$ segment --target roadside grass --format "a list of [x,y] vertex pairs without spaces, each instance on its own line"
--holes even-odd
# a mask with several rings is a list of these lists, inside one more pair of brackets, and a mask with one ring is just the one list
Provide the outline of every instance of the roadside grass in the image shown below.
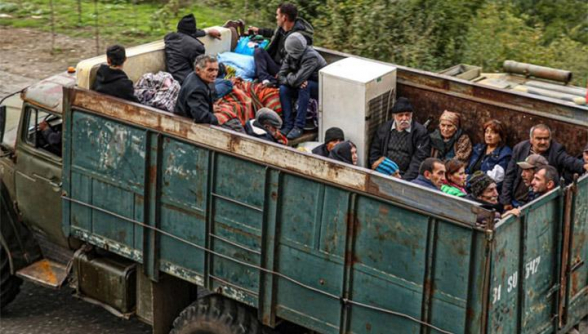
[[[216,7],[200,4],[195,4],[183,7],[179,5],[179,1],[172,0],[169,4],[138,3],[132,4],[138,0],[98,0],[96,9],[94,0],[82,0],[81,5],[81,15],[79,15],[77,0],[53,0],[55,32],[74,37],[94,38],[98,29],[99,40],[131,46],[160,39],[168,32],[175,31],[178,20],[184,15],[192,12],[196,17],[198,27],[221,25],[228,20],[233,18],[232,12],[226,8]],[[0,18],[0,25],[18,28],[30,28],[51,31],[51,12],[49,0],[0,0]]]

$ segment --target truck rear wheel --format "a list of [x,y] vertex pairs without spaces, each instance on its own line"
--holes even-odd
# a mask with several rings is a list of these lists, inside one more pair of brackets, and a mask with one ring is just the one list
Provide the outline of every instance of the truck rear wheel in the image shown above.
[[10,265],[8,255],[4,247],[0,246],[0,309],[2,309],[16,298],[17,295],[20,291],[20,286],[22,283],[21,279],[15,276],[11,275],[10,270]]
[[218,295],[210,295],[195,302],[183,310],[173,323],[173,328],[170,334],[262,334],[260,322],[244,307],[236,302]]

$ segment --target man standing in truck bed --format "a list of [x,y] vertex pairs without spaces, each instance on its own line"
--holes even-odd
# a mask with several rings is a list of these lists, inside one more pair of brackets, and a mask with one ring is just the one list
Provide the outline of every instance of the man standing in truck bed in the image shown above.
[[276,76],[286,55],[285,46],[285,40],[292,32],[300,32],[305,38],[308,45],[312,45],[314,29],[308,22],[303,19],[298,17],[298,11],[294,4],[284,3],[278,6],[276,13],[276,19],[278,27],[275,30],[253,27],[248,28],[255,34],[259,34],[265,37],[271,37],[271,41],[267,49],[259,48],[255,48],[254,57],[256,69],[256,75],[260,82],[276,86],[277,82]]

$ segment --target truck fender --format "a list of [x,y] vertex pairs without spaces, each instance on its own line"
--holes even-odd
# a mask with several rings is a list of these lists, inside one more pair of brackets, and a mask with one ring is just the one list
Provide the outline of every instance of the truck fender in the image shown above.
[[0,221],[3,221],[0,225],[0,243],[7,253],[10,265],[11,273],[12,274],[41,258],[41,252],[32,232],[21,220],[15,209],[11,198],[4,183],[0,181]]

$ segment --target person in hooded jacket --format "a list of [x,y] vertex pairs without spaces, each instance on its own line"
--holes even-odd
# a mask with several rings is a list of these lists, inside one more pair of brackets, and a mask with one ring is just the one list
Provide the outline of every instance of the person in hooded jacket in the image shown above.
[[269,141],[286,145],[288,142],[285,136],[280,133],[279,130],[282,125],[282,120],[276,112],[268,108],[262,108],[257,111],[255,119],[251,119],[246,123],[244,128],[246,133],[251,136]]
[[358,158],[356,145],[350,141],[345,141],[338,144],[330,151],[329,158],[338,161],[354,165],[357,165]]
[[[318,74],[319,70],[327,65],[323,57],[315,50],[311,46],[307,46],[307,42],[301,33],[292,33],[287,38],[285,44],[287,55],[278,74],[278,79],[280,86],[280,100],[282,107],[284,120],[284,124],[282,133],[286,135],[289,140],[295,139],[301,136],[306,122],[306,114],[310,98],[318,99]],[[295,117],[293,113],[293,108],[292,99],[297,97],[298,109]]]
[[133,82],[131,81],[123,70],[123,65],[126,60],[126,52],[124,47],[119,45],[113,45],[108,47],[106,52],[107,60],[107,64],[102,64],[99,68],[97,72],[93,90],[105,94],[113,96],[133,102],[140,102],[134,94]]
[[166,67],[168,72],[181,84],[190,73],[194,71],[193,65],[196,58],[205,53],[205,49],[204,45],[198,38],[208,35],[214,38],[220,39],[221,33],[215,29],[210,29],[206,31],[197,29],[196,24],[196,20],[193,14],[188,14],[179,21],[177,27],[177,32],[168,33],[164,38],[165,48],[164,47]]
[[295,5],[288,3],[283,3],[278,6],[276,13],[277,29],[273,29],[249,27],[249,30],[255,34],[258,34],[271,39],[267,49],[257,47],[254,52],[254,58],[256,69],[256,76],[260,82],[270,85],[277,85],[277,80],[276,76],[286,55],[285,44],[286,38],[292,33],[297,32],[303,35],[307,41],[307,45],[312,45],[314,29],[308,22],[298,16],[298,11]]

